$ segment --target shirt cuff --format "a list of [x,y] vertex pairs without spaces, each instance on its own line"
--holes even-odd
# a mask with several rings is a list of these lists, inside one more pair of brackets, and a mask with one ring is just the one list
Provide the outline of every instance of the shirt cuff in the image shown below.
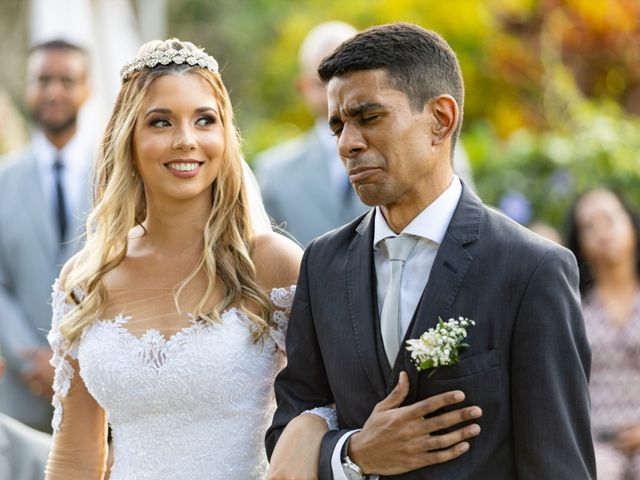
[[334,448],[331,459],[331,466],[334,480],[348,480],[344,472],[342,465],[342,460],[341,455],[342,449],[345,443],[349,437],[360,430],[360,429],[356,430],[353,430],[346,433],[339,439]]

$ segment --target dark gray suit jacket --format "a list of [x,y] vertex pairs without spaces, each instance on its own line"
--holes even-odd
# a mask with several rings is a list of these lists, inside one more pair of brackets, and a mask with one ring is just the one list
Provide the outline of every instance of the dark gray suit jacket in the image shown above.
[[[282,430],[291,418],[307,409],[336,402],[340,429],[361,429],[376,403],[383,399],[394,386],[401,370],[408,371],[411,387],[406,404],[453,389],[461,389],[467,394],[464,404],[482,407],[481,434],[470,441],[471,449],[460,458],[444,464],[431,466],[396,478],[418,479],[513,480],[583,480],[595,478],[595,465],[590,428],[588,381],[590,366],[590,352],[580,308],[576,261],[570,252],[530,232],[498,213],[488,209],[466,187],[433,264],[431,275],[405,338],[416,338],[442,318],[465,316],[477,322],[469,329],[468,348],[462,350],[460,364],[439,369],[430,379],[426,372],[418,373],[407,351],[402,349],[391,372],[385,359],[379,335],[372,251],[374,210],[351,223],[312,242],[305,252],[287,336],[288,365],[275,380],[278,407],[265,441],[270,455]],[[331,479],[330,458],[335,444],[344,431],[327,432],[321,451],[320,478]]]

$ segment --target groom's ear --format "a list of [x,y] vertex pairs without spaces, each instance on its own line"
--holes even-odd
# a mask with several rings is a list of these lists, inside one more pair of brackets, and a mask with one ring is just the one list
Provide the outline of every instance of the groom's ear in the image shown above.
[[432,141],[432,146],[439,146],[446,142],[452,135],[457,125],[459,117],[459,109],[456,100],[450,95],[445,94],[432,98],[428,103],[428,108],[434,120],[431,127]]

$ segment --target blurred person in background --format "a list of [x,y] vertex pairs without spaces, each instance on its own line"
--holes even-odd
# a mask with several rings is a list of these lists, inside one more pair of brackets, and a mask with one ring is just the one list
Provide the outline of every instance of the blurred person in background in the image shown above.
[[536,220],[528,225],[529,230],[560,245],[563,245],[563,241],[562,236],[558,230],[551,225],[541,220]]
[[[0,86],[0,156],[4,154],[22,147],[27,141],[27,135],[25,123],[19,112],[8,93]],[[0,157],[1,162],[5,157]]]
[[78,227],[83,224],[82,214],[89,206],[89,169],[93,150],[78,133],[78,113],[89,95],[88,73],[89,63],[86,52],[78,46],[59,39],[34,46],[28,58],[25,100],[34,124],[31,141],[23,150],[8,155],[0,160],[0,344],[6,359],[6,374],[0,385],[0,411],[36,429],[50,432],[53,369],[49,363],[51,352],[45,339],[51,320],[51,286],[62,264],[78,247]]
[[[338,21],[330,21],[318,25],[307,34],[299,50],[299,75],[297,87],[315,121],[314,126],[301,136],[265,151],[255,158],[254,165],[267,211],[274,221],[305,246],[314,238],[354,219],[368,209],[360,200],[352,188],[336,147],[335,139],[328,126],[327,86],[318,78],[317,69],[321,61],[330,54],[343,42],[358,32],[352,25]],[[460,140],[455,151],[454,166],[455,172],[471,189],[475,191],[469,159]]]
[[[46,434],[30,428],[12,418],[0,413],[0,480],[42,480],[44,476],[44,470],[50,446],[50,436]],[[5,366],[0,351],[0,379],[3,375]],[[4,393],[0,391],[0,396]]]
[[632,210],[620,194],[608,188],[596,188],[579,196],[575,202],[569,217],[568,245],[577,257],[581,275],[580,284],[585,322],[592,347],[592,364],[590,386],[592,402],[592,419],[598,475],[602,480],[640,480],[640,221],[637,213]]
[[367,207],[360,201],[352,188],[336,148],[335,142],[327,123],[328,108],[326,86],[318,77],[317,70],[320,61],[344,41],[358,32],[354,27],[344,22],[333,21],[320,24],[308,33],[299,50],[299,75],[297,87],[315,121],[314,126],[301,136],[291,141],[275,146],[255,157],[254,165],[267,211],[274,221],[293,236],[303,245],[307,245],[312,239],[349,221],[366,211]]

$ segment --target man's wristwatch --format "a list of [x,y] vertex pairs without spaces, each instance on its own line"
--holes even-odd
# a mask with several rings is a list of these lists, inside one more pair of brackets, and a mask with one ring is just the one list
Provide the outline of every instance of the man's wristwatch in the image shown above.
[[342,459],[342,464],[343,470],[348,480],[361,480],[369,478],[364,475],[361,468],[350,459],[348,455]]
[[355,463],[351,460],[347,453],[350,439],[349,437],[344,444],[342,450],[341,455],[342,465],[343,471],[348,480],[364,480],[370,478],[365,475],[360,467]]

